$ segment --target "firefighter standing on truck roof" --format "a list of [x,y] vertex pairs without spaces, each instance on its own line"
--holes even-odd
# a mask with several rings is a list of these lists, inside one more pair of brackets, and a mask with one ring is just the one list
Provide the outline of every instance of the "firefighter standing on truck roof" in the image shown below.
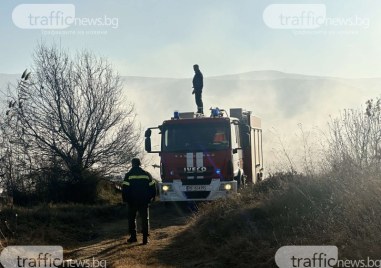
[[152,177],[150,173],[144,170],[140,167],[141,163],[139,158],[135,158],[131,160],[132,167],[125,176],[123,184],[123,201],[128,204],[128,217],[130,238],[126,242],[132,243],[137,242],[136,221],[136,217],[137,211],[142,219],[143,244],[148,244],[149,228],[149,203],[155,200],[156,192],[155,182]]
[[192,94],[195,94],[195,99],[197,107],[197,113],[203,114],[203,105],[202,98],[203,80],[203,76],[200,70],[199,71],[199,67],[196,63],[193,67],[195,74],[192,81],[194,90],[193,90]]

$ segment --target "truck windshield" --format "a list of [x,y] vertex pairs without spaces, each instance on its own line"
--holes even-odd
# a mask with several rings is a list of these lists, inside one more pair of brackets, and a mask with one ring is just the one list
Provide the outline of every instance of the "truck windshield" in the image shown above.
[[221,150],[229,148],[229,125],[220,123],[219,124],[213,123],[204,124],[176,125],[169,125],[164,128],[163,138],[163,142],[162,151],[204,151]]

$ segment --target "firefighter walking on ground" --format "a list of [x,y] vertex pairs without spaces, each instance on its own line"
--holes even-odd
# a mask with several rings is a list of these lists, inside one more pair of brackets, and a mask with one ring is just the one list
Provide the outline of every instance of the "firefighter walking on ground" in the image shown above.
[[137,242],[136,221],[136,216],[138,212],[142,220],[143,244],[148,244],[149,228],[149,203],[155,199],[156,193],[155,181],[153,179],[150,173],[146,171],[140,167],[141,163],[139,158],[133,158],[131,164],[132,162],[132,167],[125,176],[123,184],[123,201],[128,204],[128,217],[130,238],[126,242],[132,243]]
[[193,67],[195,73],[192,83],[193,81],[193,90],[192,94],[195,94],[195,99],[197,107],[197,113],[203,114],[203,105],[202,98],[203,80],[203,76],[200,70],[199,71],[199,67],[196,63]]

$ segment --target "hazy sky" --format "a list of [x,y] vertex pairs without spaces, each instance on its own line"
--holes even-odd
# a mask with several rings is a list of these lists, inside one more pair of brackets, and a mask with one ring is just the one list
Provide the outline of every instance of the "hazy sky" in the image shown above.
[[[104,18],[113,19],[114,26],[71,26],[65,29],[52,32],[44,32],[40,29],[19,29],[12,19],[12,13],[19,4],[56,3],[52,1],[26,1],[2,0],[0,10],[0,73],[20,73],[32,63],[32,51],[38,42],[56,42],[69,49],[89,49],[100,55],[108,58],[122,75],[173,77],[189,77],[193,75],[192,64],[198,63],[206,76],[272,69],[286,72],[347,77],[381,77],[381,22],[379,13],[381,1],[350,1],[346,0],[324,1],[305,1],[203,0],[182,1],[176,0],[126,0],[102,1],[98,0],[78,1],[57,1],[56,4],[74,4],[76,18]],[[265,24],[263,17],[264,10],[272,3],[283,4],[324,4],[326,8],[326,16],[330,18],[351,19],[353,25],[324,25],[314,30],[306,30],[272,29]],[[102,31],[96,33],[90,31]]]

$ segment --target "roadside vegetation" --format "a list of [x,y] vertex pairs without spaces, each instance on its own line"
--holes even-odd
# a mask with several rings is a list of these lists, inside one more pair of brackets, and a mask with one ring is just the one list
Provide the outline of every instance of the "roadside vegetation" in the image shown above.
[[25,71],[16,85],[10,85],[4,97],[3,109],[0,113],[0,187],[3,191],[2,195],[15,205],[31,205],[43,202],[65,203],[70,202],[91,204],[97,201],[96,189],[99,181],[120,174],[128,168],[131,159],[141,154],[140,147],[139,129],[135,125],[135,115],[133,105],[122,97],[123,86],[118,74],[106,60],[87,51],[83,51],[73,54],[57,45],[49,46],[42,44],[36,47],[33,56],[34,61],[31,72]]
[[[229,199],[201,204],[196,214],[187,213],[185,207],[180,208],[173,206],[167,208],[161,203],[157,203],[152,206],[152,238],[154,242],[143,252],[139,253],[139,264],[166,267],[254,267],[276,267],[274,257],[277,250],[283,245],[336,245],[339,249],[339,259],[354,259],[379,258],[381,251],[381,175],[359,171],[349,170],[342,173],[334,173],[312,177],[289,173],[279,173],[256,185],[245,189],[239,194]],[[59,244],[70,250],[107,241],[102,244],[105,248],[109,242],[116,254],[106,257],[110,267],[120,267],[125,261],[114,256],[122,256],[127,262],[135,251],[124,244],[127,237],[127,208],[118,202],[113,204],[85,205],[76,204],[42,205],[30,208],[17,207],[12,210],[3,210],[1,216],[7,218],[7,223],[13,233],[8,233],[3,221],[2,231],[9,237],[5,242],[9,244]],[[162,226],[177,224],[177,219],[189,219],[182,221],[181,228],[161,229]],[[81,251],[75,251],[77,258],[82,258]],[[118,245],[111,245],[110,239],[114,239]],[[170,237],[164,244],[160,239]],[[115,232],[113,225],[120,226]],[[166,229],[171,233],[162,233]]]
[[[311,177],[295,174],[277,174],[251,188],[246,189],[235,197],[206,204],[200,208],[199,212],[190,220],[189,227],[177,236],[172,244],[165,248],[153,253],[153,257],[167,256],[171,251],[182,256],[180,266],[193,267],[254,267],[276,267],[274,259],[275,253],[281,246],[290,245],[336,245],[339,249],[340,258],[354,259],[379,258],[381,251],[381,175],[357,171],[345,174],[333,173],[316,177]],[[162,258],[161,261],[169,265],[175,265],[180,259]]]
[[112,183],[101,181],[98,185],[97,191],[98,201],[93,204],[65,203],[56,204],[52,203],[44,203],[32,206],[25,206],[5,207],[1,209],[0,216],[1,243],[2,247],[9,245],[36,245],[55,244],[67,247],[72,247],[84,242],[100,238],[100,231],[102,224],[126,218],[127,212],[127,208],[122,204],[121,195]]

